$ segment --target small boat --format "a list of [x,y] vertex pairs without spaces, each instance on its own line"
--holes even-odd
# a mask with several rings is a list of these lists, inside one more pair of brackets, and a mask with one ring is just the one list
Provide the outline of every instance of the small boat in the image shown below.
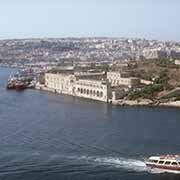
[[26,84],[24,82],[18,81],[15,83],[15,89],[18,91],[24,90],[26,88]]
[[161,156],[152,156],[148,158],[145,162],[146,165],[149,171],[150,170],[151,172],[156,171],[164,172],[175,173],[180,173],[180,155],[163,155]]

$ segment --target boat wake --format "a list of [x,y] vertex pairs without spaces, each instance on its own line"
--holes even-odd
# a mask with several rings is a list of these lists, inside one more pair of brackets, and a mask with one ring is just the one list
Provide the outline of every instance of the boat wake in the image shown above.
[[180,174],[180,172],[178,171],[174,171],[166,170],[166,171],[162,169],[149,169],[147,168],[145,163],[143,160],[131,159],[120,157],[119,158],[113,157],[104,157],[86,156],[81,156],[79,157],[75,156],[70,157],[72,158],[80,161],[84,161],[87,163],[98,165],[109,166],[117,168],[120,168],[125,169],[129,171],[140,172],[147,172],[153,174],[162,174],[166,173],[175,174]]
[[[20,160],[15,158],[16,159],[13,159],[7,163],[5,163],[1,166],[0,175],[15,174],[30,173],[39,172],[44,173],[42,172],[55,173],[61,173],[82,172],[87,171],[87,167],[89,168],[88,169],[92,167],[108,167],[112,168],[123,169],[127,171],[142,173],[146,172],[147,173],[159,174],[162,173],[177,173],[175,172],[165,172],[158,169],[157,170],[155,169],[150,171],[146,166],[146,165],[143,160],[134,159],[121,157],[113,157],[91,156],[69,156],[57,154],[53,154],[49,155],[45,154],[43,155],[39,152],[34,152],[29,156],[27,156]],[[30,159],[34,159],[36,161],[31,161]],[[8,154],[6,158],[8,158]],[[62,164],[65,163],[66,165]],[[46,157],[46,159],[43,158]],[[1,161],[3,160],[2,158]]]
[[77,157],[74,156],[70,158],[75,158],[79,160],[89,162],[87,163],[92,163],[98,165],[110,166],[118,168],[121,168],[129,170],[138,172],[142,172],[147,171],[146,166],[144,162],[140,160],[130,159],[123,158],[119,157],[121,158],[109,157],[95,157],[85,156]]
[[163,170],[159,169],[155,169],[148,171],[152,174],[162,174],[166,173],[175,174],[180,174],[180,172],[178,171],[165,170],[161,169]]

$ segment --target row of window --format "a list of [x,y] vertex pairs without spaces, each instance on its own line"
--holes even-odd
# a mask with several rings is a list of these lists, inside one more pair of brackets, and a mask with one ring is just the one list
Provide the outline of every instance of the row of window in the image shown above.
[[171,161],[167,161],[159,160],[161,161],[156,160],[152,160],[149,162],[151,162],[163,165],[173,165],[178,166],[179,165],[180,167],[180,162]]
[[79,82],[76,84],[80,85],[85,86],[83,85],[87,86],[97,88],[103,89],[103,86],[96,85],[92,84],[82,83]]
[[130,84],[132,82],[129,80],[111,80],[109,81],[113,84],[120,84],[118,85],[123,84]]
[[66,80],[57,78],[51,77],[48,78],[48,76],[46,79],[52,82],[58,82],[59,80],[59,82],[63,81],[64,82]]
[[99,97],[103,97],[103,92],[101,91],[102,92],[98,91],[92,90],[80,88],[77,88],[77,92],[78,92],[82,94],[91,95]]

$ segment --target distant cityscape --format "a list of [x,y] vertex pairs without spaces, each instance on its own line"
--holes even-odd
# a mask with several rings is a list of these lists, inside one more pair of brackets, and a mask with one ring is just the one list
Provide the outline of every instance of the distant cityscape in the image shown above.
[[180,59],[180,42],[168,41],[149,40],[143,39],[121,38],[56,38],[58,39],[50,38],[45,38],[43,39],[28,39],[16,40],[18,39],[10,40],[0,40],[0,64],[6,66],[10,65],[19,67],[25,65],[32,65],[54,63],[56,64],[66,62],[74,63],[74,64],[78,63],[101,62],[127,61],[149,59],[163,58],[167,58]]

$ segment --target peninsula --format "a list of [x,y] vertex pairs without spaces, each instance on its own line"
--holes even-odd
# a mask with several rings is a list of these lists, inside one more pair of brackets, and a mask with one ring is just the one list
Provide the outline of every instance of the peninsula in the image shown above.
[[180,43],[176,42],[167,42],[152,40],[124,38],[62,38],[60,39],[34,39],[12,40],[6,40],[0,41],[0,65],[3,66],[23,68],[32,68],[36,73],[36,88],[50,91],[52,92],[65,94],[106,102],[118,105],[142,105],[155,106],[159,105],[170,106],[176,106],[180,107]]

